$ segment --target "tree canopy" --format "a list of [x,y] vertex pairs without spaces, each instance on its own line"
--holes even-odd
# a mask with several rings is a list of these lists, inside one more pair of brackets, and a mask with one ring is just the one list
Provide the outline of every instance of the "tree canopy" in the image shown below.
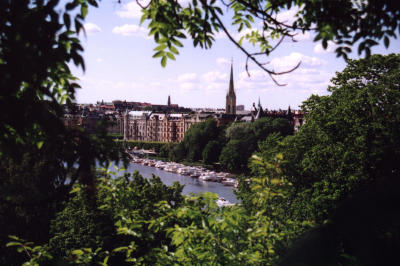
[[222,166],[231,171],[242,172],[248,172],[248,161],[251,156],[257,149],[258,142],[263,141],[272,133],[277,133],[283,136],[289,135],[293,133],[293,121],[282,118],[272,118],[268,117],[266,118],[262,118],[252,123],[233,123],[226,129],[226,136],[228,140],[227,144],[223,148],[219,159]]
[[[347,59],[349,53],[356,47],[359,55],[364,54],[368,57],[371,53],[371,47],[378,45],[382,40],[387,48],[390,44],[390,38],[397,38],[399,29],[400,13],[399,4],[394,0],[340,0],[336,1],[310,0],[283,1],[279,0],[239,0],[219,1],[193,0],[186,3],[174,1],[151,0],[145,5],[139,4],[143,9],[143,15],[140,22],[148,21],[149,32],[157,44],[153,57],[161,58],[161,64],[165,66],[168,58],[174,60],[179,48],[183,46],[181,40],[188,37],[193,40],[193,45],[207,49],[211,47],[218,32],[224,32],[228,37],[247,57],[247,62],[251,61],[267,72],[276,83],[274,76],[287,73],[297,68],[299,64],[284,72],[277,72],[268,66],[268,57],[282,42],[284,38],[288,38],[295,42],[297,33],[311,32],[315,34],[314,41],[321,41],[324,48],[328,47],[328,42],[332,41],[337,44],[336,55]],[[292,9],[296,12],[292,20],[286,21],[279,18],[279,14],[288,9]],[[238,33],[246,29],[250,31],[239,40],[235,39],[233,34],[228,26],[229,21]],[[254,47],[250,48],[243,46],[243,39],[247,39]],[[224,18],[227,14],[232,17],[227,23]]]
[[[61,3],[57,0],[35,1],[26,0],[18,1],[6,1],[0,1],[0,170],[0,222],[4,230],[0,230],[0,245],[1,253],[15,259],[15,254],[4,250],[9,234],[19,234],[39,243],[47,240],[49,221],[60,207],[60,203],[69,198],[69,191],[76,182],[87,185],[87,191],[94,196],[96,188],[94,168],[99,164],[105,165],[106,161],[121,159],[120,150],[107,135],[103,126],[96,134],[89,134],[81,129],[68,129],[63,125],[63,104],[70,105],[75,99],[75,92],[79,86],[69,67],[68,62],[85,69],[79,37],[79,33],[84,31],[83,24],[90,5],[97,6],[97,1],[72,1]],[[0,264],[7,264],[0,258]]]

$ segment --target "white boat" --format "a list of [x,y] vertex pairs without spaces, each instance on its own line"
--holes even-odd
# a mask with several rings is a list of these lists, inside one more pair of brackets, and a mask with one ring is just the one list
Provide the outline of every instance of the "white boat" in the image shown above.
[[199,176],[199,180],[206,181],[213,181],[215,182],[220,180],[220,178],[214,173],[216,172],[211,171],[203,173]]
[[225,179],[221,181],[221,183],[227,186],[233,186],[237,185],[237,180],[230,178],[225,178]]
[[157,168],[163,169],[165,166],[166,165],[162,162],[157,162],[155,165],[156,169]]
[[186,167],[182,167],[177,169],[177,173],[183,175],[190,175],[190,169],[189,169]]
[[199,170],[193,170],[191,174],[189,175],[194,178],[199,178],[201,175],[201,171]]
[[222,197],[219,197],[217,201],[216,202],[219,207],[225,207],[232,206],[235,204],[230,202],[229,201]]

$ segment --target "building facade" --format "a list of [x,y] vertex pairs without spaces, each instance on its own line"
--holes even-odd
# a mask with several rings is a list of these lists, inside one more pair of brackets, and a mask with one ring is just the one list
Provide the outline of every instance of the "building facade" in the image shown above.
[[187,130],[194,124],[202,122],[211,117],[211,115],[197,114],[181,114],[175,113],[171,114],[159,113],[154,113],[147,111],[132,111],[126,113],[124,117],[124,140],[156,141],[163,142],[180,142],[182,141]]

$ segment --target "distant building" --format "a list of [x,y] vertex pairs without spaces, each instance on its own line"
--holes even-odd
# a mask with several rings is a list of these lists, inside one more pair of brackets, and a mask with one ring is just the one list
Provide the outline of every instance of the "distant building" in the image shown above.
[[204,121],[213,116],[209,114],[182,114],[174,113],[170,114],[160,113],[155,113],[143,111],[133,111],[129,112],[126,112],[124,118],[124,140],[131,140],[153,141],[168,142],[180,142],[182,141],[187,130],[194,124]]
[[244,111],[245,110],[245,106],[243,105],[237,105],[236,107],[236,111]]
[[202,108],[191,109],[180,107],[176,104],[172,104],[170,95],[168,95],[167,105],[156,105],[149,103],[120,101],[116,100],[111,103],[99,102],[95,105],[76,104],[71,106],[65,106],[64,124],[70,128],[80,127],[85,129],[90,132],[95,132],[98,128],[98,121],[102,120],[107,122],[107,133],[122,134],[125,140],[158,141],[163,142],[181,142],[184,138],[185,133],[194,124],[202,122],[210,118],[214,118],[217,122],[217,126],[226,125],[234,121],[241,122],[253,122],[264,117],[284,118],[289,120],[296,132],[304,122],[303,115],[300,111],[292,112],[289,105],[288,110],[269,111],[262,108],[260,99],[259,99],[257,108],[255,102],[249,111],[244,111],[244,105],[240,105],[236,106],[236,96],[234,88],[233,75],[233,64],[231,64],[230,78],[228,91],[226,95],[226,109]]

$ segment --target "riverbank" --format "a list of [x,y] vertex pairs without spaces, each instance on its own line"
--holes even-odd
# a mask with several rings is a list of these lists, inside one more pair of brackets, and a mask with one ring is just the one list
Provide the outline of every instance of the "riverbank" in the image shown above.
[[218,182],[224,184],[222,185],[237,187],[238,184],[235,176],[229,173],[223,172],[212,171],[200,166],[190,166],[179,163],[173,162],[167,162],[160,160],[140,157],[138,151],[128,151],[127,152],[131,158],[132,162],[137,164],[141,164],[146,166],[158,168],[165,171],[175,173],[181,175],[199,179],[199,180],[207,182]]

